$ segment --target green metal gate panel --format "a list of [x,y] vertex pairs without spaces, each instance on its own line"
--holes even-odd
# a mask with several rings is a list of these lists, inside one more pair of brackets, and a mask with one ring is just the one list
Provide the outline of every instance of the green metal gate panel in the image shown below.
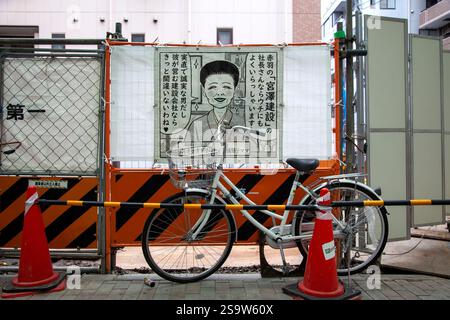
[[[445,162],[444,160],[445,166],[444,165],[445,175],[445,198],[450,200],[450,51],[446,51],[443,55],[443,88],[444,90],[443,95],[444,99],[443,103],[444,107],[444,124]],[[446,206],[446,215],[450,215],[450,206]]]
[[[384,174],[372,174],[371,179],[371,185],[378,186],[382,186],[382,197],[386,199],[407,199],[407,191],[405,186],[399,187],[398,181],[406,181],[406,169],[405,164],[406,152],[406,148],[398,148],[406,145],[406,137],[404,132],[372,132],[370,136],[371,152],[371,173],[377,173],[381,172]],[[389,239],[394,240],[403,239],[410,229],[406,227],[408,223],[406,213],[406,207],[389,207],[387,211],[391,214],[388,216],[389,222]]]
[[[408,136],[408,119],[407,114],[408,90],[407,83],[408,41],[407,34],[408,26],[406,20],[381,17],[365,16],[365,37],[368,49],[368,55],[366,59],[366,96],[368,128],[368,160],[369,182],[371,186],[380,186],[382,190],[382,198],[387,199],[404,199],[409,197],[407,168]],[[389,212],[389,240],[401,240],[410,238],[410,209],[406,207],[390,207]],[[369,22],[375,20],[380,22],[375,24]]]
[[[412,123],[411,138],[412,142],[411,149],[411,173],[413,184],[411,185],[412,197],[416,199],[442,199],[444,195],[444,154],[443,115],[442,42],[440,38],[410,35],[411,58],[410,62],[411,82],[411,113]],[[441,224],[445,219],[444,208],[440,206],[412,207],[412,216],[413,226],[419,226]]]

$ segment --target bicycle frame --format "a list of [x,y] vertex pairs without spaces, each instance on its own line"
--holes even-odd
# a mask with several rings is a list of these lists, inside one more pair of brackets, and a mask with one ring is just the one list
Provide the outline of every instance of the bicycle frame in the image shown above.
[[[283,214],[279,214],[268,210],[261,210],[261,212],[273,218],[281,221],[279,226],[280,230],[278,235],[260,223],[246,210],[240,210],[244,217],[251,222],[254,226],[274,240],[277,241],[286,242],[312,238],[311,235],[306,235],[294,236],[292,230],[285,234],[285,227],[286,229],[290,210],[285,210]],[[257,205],[240,190],[234,184],[223,172],[222,168],[218,168],[211,187],[211,196],[209,204],[213,204],[216,198],[217,192],[219,189],[223,194],[225,199],[229,200],[233,204],[240,204],[237,198],[230,193],[226,187],[227,185],[235,192],[239,199],[243,199],[246,204],[253,205]],[[299,187],[307,193],[301,202],[307,197],[310,196],[316,199],[318,198],[312,191],[299,182],[300,174],[297,170],[290,192],[287,202],[287,205],[291,205],[294,199],[296,191]],[[193,231],[191,235],[192,239],[196,238],[203,228],[208,220],[212,209],[205,209],[200,217],[192,228]],[[333,222],[339,225],[341,229],[346,228],[340,221],[333,216]],[[339,231],[335,231],[335,236],[339,234]],[[220,181],[223,180],[225,184]]]
[[[285,227],[286,229],[290,210],[285,210],[282,215],[268,210],[261,210],[261,212],[273,218],[281,221],[279,234],[273,232],[260,223],[246,210],[240,210],[244,217],[249,221],[257,228],[272,239],[276,241],[287,242],[311,238],[313,235],[306,235],[294,236],[292,230],[285,234]],[[209,204],[213,204],[216,198],[217,190],[221,191],[226,199],[233,204],[240,204],[238,200],[229,192],[225,185],[221,183],[220,179],[234,191],[239,198],[244,200],[246,204],[253,205],[257,205],[237,188],[231,180],[224,174],[222,165],[219,165],[211,187],[211,196]],[[300,172],[297,171],[290,192],[286,205],[291,205],[294,199],[296,190],[299,187],[307,193],[300,203],[304,201],[306,197],[311,196],[315,201],[318,197],[312,191],[299,182]],[[191,239],[195,239],[208,221],[211,211],[210,209],[205,209],[200,217],[189,232]],[[224,143],[222,132],[222,123],[220,123],[217,130],[218,141],[223,144],[223,150],[222,155],[225,155],[226,144]],[[337,224],[342,231],[346,227],[337,218],[332,215],[333,223]],[[241,126],[233,126],[231,130],[242,129],[249,132],[253,129]],[[334,237],[339,236],[340,231],[334,231]],[[262,135],[258,131],[257,135]],[[340,176],[336,176],[332,178],[337,178]]]

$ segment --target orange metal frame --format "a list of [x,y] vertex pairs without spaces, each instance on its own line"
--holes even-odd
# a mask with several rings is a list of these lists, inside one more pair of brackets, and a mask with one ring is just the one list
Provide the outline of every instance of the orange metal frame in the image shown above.
[[[109,45],[114,46],[130,45],[133,46],[165,46],[188,47],[205,47],[209,48],[238,47],[254,47],[269,46],[273,47],[278,45],[270,44],[250,44],[226,45],[220,46],[216,45],[198,44],[180,44],[160,43],[156,43],[134,42],[112,41],[108,41]],[[301,43],[281,44],[277,46],[310,46],[329,45],[325,42],[307,42]]]
[[[111,116],[110,111],[111,88],[110,71],[111,56],[108,48],[105,54],[105,121],[105,155],[107,159],[105,163],[105,201],[112,201],[112,180],[116,174],[138,173],[140,172],[148,174],[161,174],[164,172],[160,169],[120,169],[114,168],[110,162],[110,120]],[[339,40],[334,40],[335,86],[335,127],[336,155],[340,155],[341,142],[340,131],[340,107],[339,103],[341,99],[339,77],[340,77],[339,60]],[[111,267],[111,248],[127,245],[136,245],[136,243],[130,242],[125,242],[114,240],[113,229],[113,223],[115,220],[113,208],[105,208],[105,232],[106,250],[105,255],[106,271],[110,273]],[[215,45],[171,44],[146,43],[136,42],[126,42],[107,40],[108,46],[121,46],[125,45],[136,46],[154,46],[158,45],[165,46],[218,48],[223,47],[245,47],[268,46],[275,46],[271,44],[246,44],[219,46]],[[332,161],[321,161],[322,175],[319,170],[318,176],[339,172],[339,164],[337,160]],[[259,174],[260,170],[256,167],[253,169],[227,169],[226,173],[234,174],[245,173]],[[329,45],[329,43],[321,42],[315,43],[302,43],[282,44],[279,46],[314,46]],[[293,169],[280,169],[279,172],[284,174],[293,173]]]
[[[105,155],[106,159],[105,166],[105,201],[111,201],[111,173],[112,165],[109,161],[110,157],[110,101],[111,97],[110,90],[111,81],[110,76],[110,61],[111,57],[109,48],[107,48],[105,54],[105,124]],[[107,273],[109,273],[111,268],[111,208],[105,208],[105,259],[105,268]],[[107,39],[107,43],[109,42]]]
[[335,146],[337,157],[340,158],[341,154],[341,139],[340,135],[341,129],[341,112],[342,110],[340,100],[341,102],[341,94],[340,71],[341,73],[340,66],[340,53],[339,49],[340,41],[339,39],[335,39],[334,44],[334,58],[335,74],[334,74],[335,92]]

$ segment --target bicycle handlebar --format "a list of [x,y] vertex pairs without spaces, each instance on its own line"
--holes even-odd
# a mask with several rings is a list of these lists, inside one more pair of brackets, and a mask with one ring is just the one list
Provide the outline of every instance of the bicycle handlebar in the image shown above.
[[247,132],[252,133],[263,137],[266,136],[266,133],[259,130],[254,129],[243,126],[235,126],[230,129],[236,130],[234,129],[243,129],[245,131],[249,131]]
[[[233,131],[237,129],[241,129],[250,133],[255,134],[259,136],[264,137],[266,136],[266,133],[256,129],[248,128],[250,127],[241,126],[237,125],[239,126],[234,126],[228,129],[234,130]],[[229,122],[225,120],[224,119],[223,123],[220,123],[218,127],[218,133],[219,133],[221,133],[223,124],[224,125],[227,126],[229,126]],[[220,137],[222,136],[219,134],[219,138]]]

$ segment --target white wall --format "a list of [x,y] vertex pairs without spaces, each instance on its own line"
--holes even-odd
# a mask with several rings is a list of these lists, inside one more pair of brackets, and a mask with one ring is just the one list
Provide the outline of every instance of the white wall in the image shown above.
[[[131,40],[131,33],[145,33],[147,42],[151,42],[158,37],[158,42],[165,43],[181,43],[189,41],[188,26],[189,19],[188,8],[189,0],[38,0],[0,0],[0,25],[39,25],[39,38],[50,38],[52,33],[65,33],[67,38],[104,38],[107,31],[114,31],[115,22],[122,22],[122,32],[125,37]],[[201,40],[203,44],[216,44],[216,27],[228,27],[233,28],[234,43],[273,43],[292,42],[292,0],[191,0],[191,42],[196,43]],[[105,18],[105,22],[100,22],[101,15]],[[124,17],[129,18],[127,23],[123,22]],[[78,22],[73,22],[74,17],[78,18]],[[158,22],[154,23],[155,18]]]
[[[50,38],[52,33],[66,33],[66,37],[79,38],[96,38],[105,35],[108,28],[107,19],[104,24],[99,21],[99,17],[103,15],[108,19],[108,0],[63,0],[59,1],[53,0],[41,0],[37,1],[29,0],[2,0],[0,3],[0,25],[35,25],[39,26],[39,38]],[[74,16],[78,17],[78,23],[72,22]]]
[[192,0],[193,5],[192,10],[192,42],[196,43],[200,40],[204,43],[216,43],[216,27],[233,27],[234,39],[234,44],[245,43],[280,43],[285,42],[285,6],[287,6],[288,32],[287,41],[292,43],[292,0],[232,0],[226,1],[196,0]]

